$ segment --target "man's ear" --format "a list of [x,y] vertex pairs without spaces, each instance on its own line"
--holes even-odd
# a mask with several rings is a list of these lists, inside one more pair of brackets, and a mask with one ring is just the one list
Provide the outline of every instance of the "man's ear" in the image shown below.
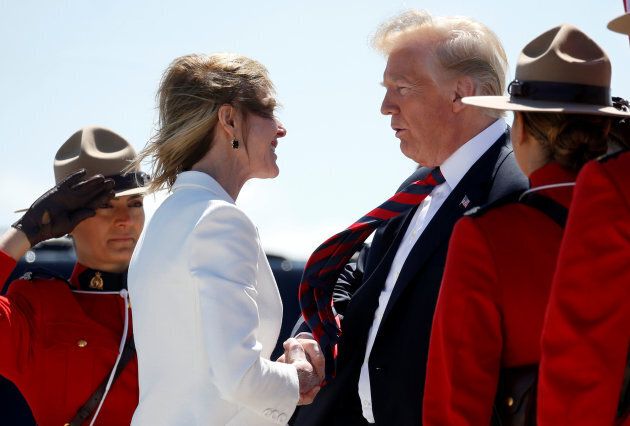
[[236,126],[235,124],[237,111],[232,105],[228,104],[224,104],[219,107],[217,115],[218,119],[218,123],[220,127],[224,132],[228,134],[230,138],[234,138],[236,134]]
[[471,96],[475,96],[475,83],[471,77],[467,76],[461,76],[456,79],[454,91],[452,92],[453,112],[457,113],[468,106],[464,104],[460,101],[464,97]]

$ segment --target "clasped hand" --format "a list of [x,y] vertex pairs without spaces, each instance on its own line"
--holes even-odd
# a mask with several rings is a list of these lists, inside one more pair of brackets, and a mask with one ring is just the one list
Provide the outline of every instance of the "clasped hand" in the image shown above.
[[311,403],[320,389],[320,385],[324,378],[325,362],[324,357],[318,343],[307,333],[301,333],[295,338],[290,338],[285,341],[283,345],[285,351],[283,355],[279,357],[277,361],[293,365],[297,369],[299,384],[300,397],[298,401],[298,405],[306,405]]

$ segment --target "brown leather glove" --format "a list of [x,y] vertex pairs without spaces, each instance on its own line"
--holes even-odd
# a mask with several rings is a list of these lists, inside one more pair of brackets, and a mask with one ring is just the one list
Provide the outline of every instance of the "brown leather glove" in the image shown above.
[[32,246],[42,241],[63,236],[72,231],[78,223],[95,215],[95,210],[113,197],[114,180],[105,178],[101,175],[97,175],[85,180],[81,180],[87,172],[83,169],[72,174],[38,198],[18,221],[11,226],[24,232]]

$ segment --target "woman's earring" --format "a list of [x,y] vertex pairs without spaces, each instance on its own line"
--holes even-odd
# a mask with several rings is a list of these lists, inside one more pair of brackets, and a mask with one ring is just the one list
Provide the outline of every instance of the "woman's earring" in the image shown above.
[[234,149],[238,149],[239,147],[239,142],[235,137],[231,142],[233,150]]

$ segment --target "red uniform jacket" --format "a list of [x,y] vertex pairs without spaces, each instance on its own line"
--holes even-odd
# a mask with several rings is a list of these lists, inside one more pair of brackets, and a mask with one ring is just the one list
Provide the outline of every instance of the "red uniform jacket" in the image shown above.
[[[434,318],[429,351],[423,410],[424,425],[467,425],[482,426],[490,423],[500,369],[539,363],[541,330],[562,233],[561,227],[540,211],[519,203],[510,203],[490,208],[479,215],[463,217],[457,224],[451,237],[444,275]],[[575,181],[575,174],[565,170],[555,163],[550,163],[530,175],[531,187]],[[570,204],[573,187],[563,187],[537,191],[565,206]]]
[[571,425],[613,425],[630,343],[630,151],[599,162],[590,162],[580,173],[560,253],[543,334],[543,352],[540,371],[538,407],[539,424],[556,426]]
[[[36,279],[29,280],[20,279],[11,284],[6,297],[0,297],[0,374],[14,382],[29,404],[39,426],[51,425],[60,426],[70,421],[79,409],[111,372],[117,357],[124,321],[124,301],[121,296],[94,293],[86,294],[73,293],[67,283],[60,279]],[[111,388],[95,424],[111,426],[129,425],[138,400],[137,361],[134,357]],[[4,253],[0,251],[0,282],[5,282],[15,265],[15,261]],[[70,282],[78,287],[78,273],[86,269],[77,263]]]

